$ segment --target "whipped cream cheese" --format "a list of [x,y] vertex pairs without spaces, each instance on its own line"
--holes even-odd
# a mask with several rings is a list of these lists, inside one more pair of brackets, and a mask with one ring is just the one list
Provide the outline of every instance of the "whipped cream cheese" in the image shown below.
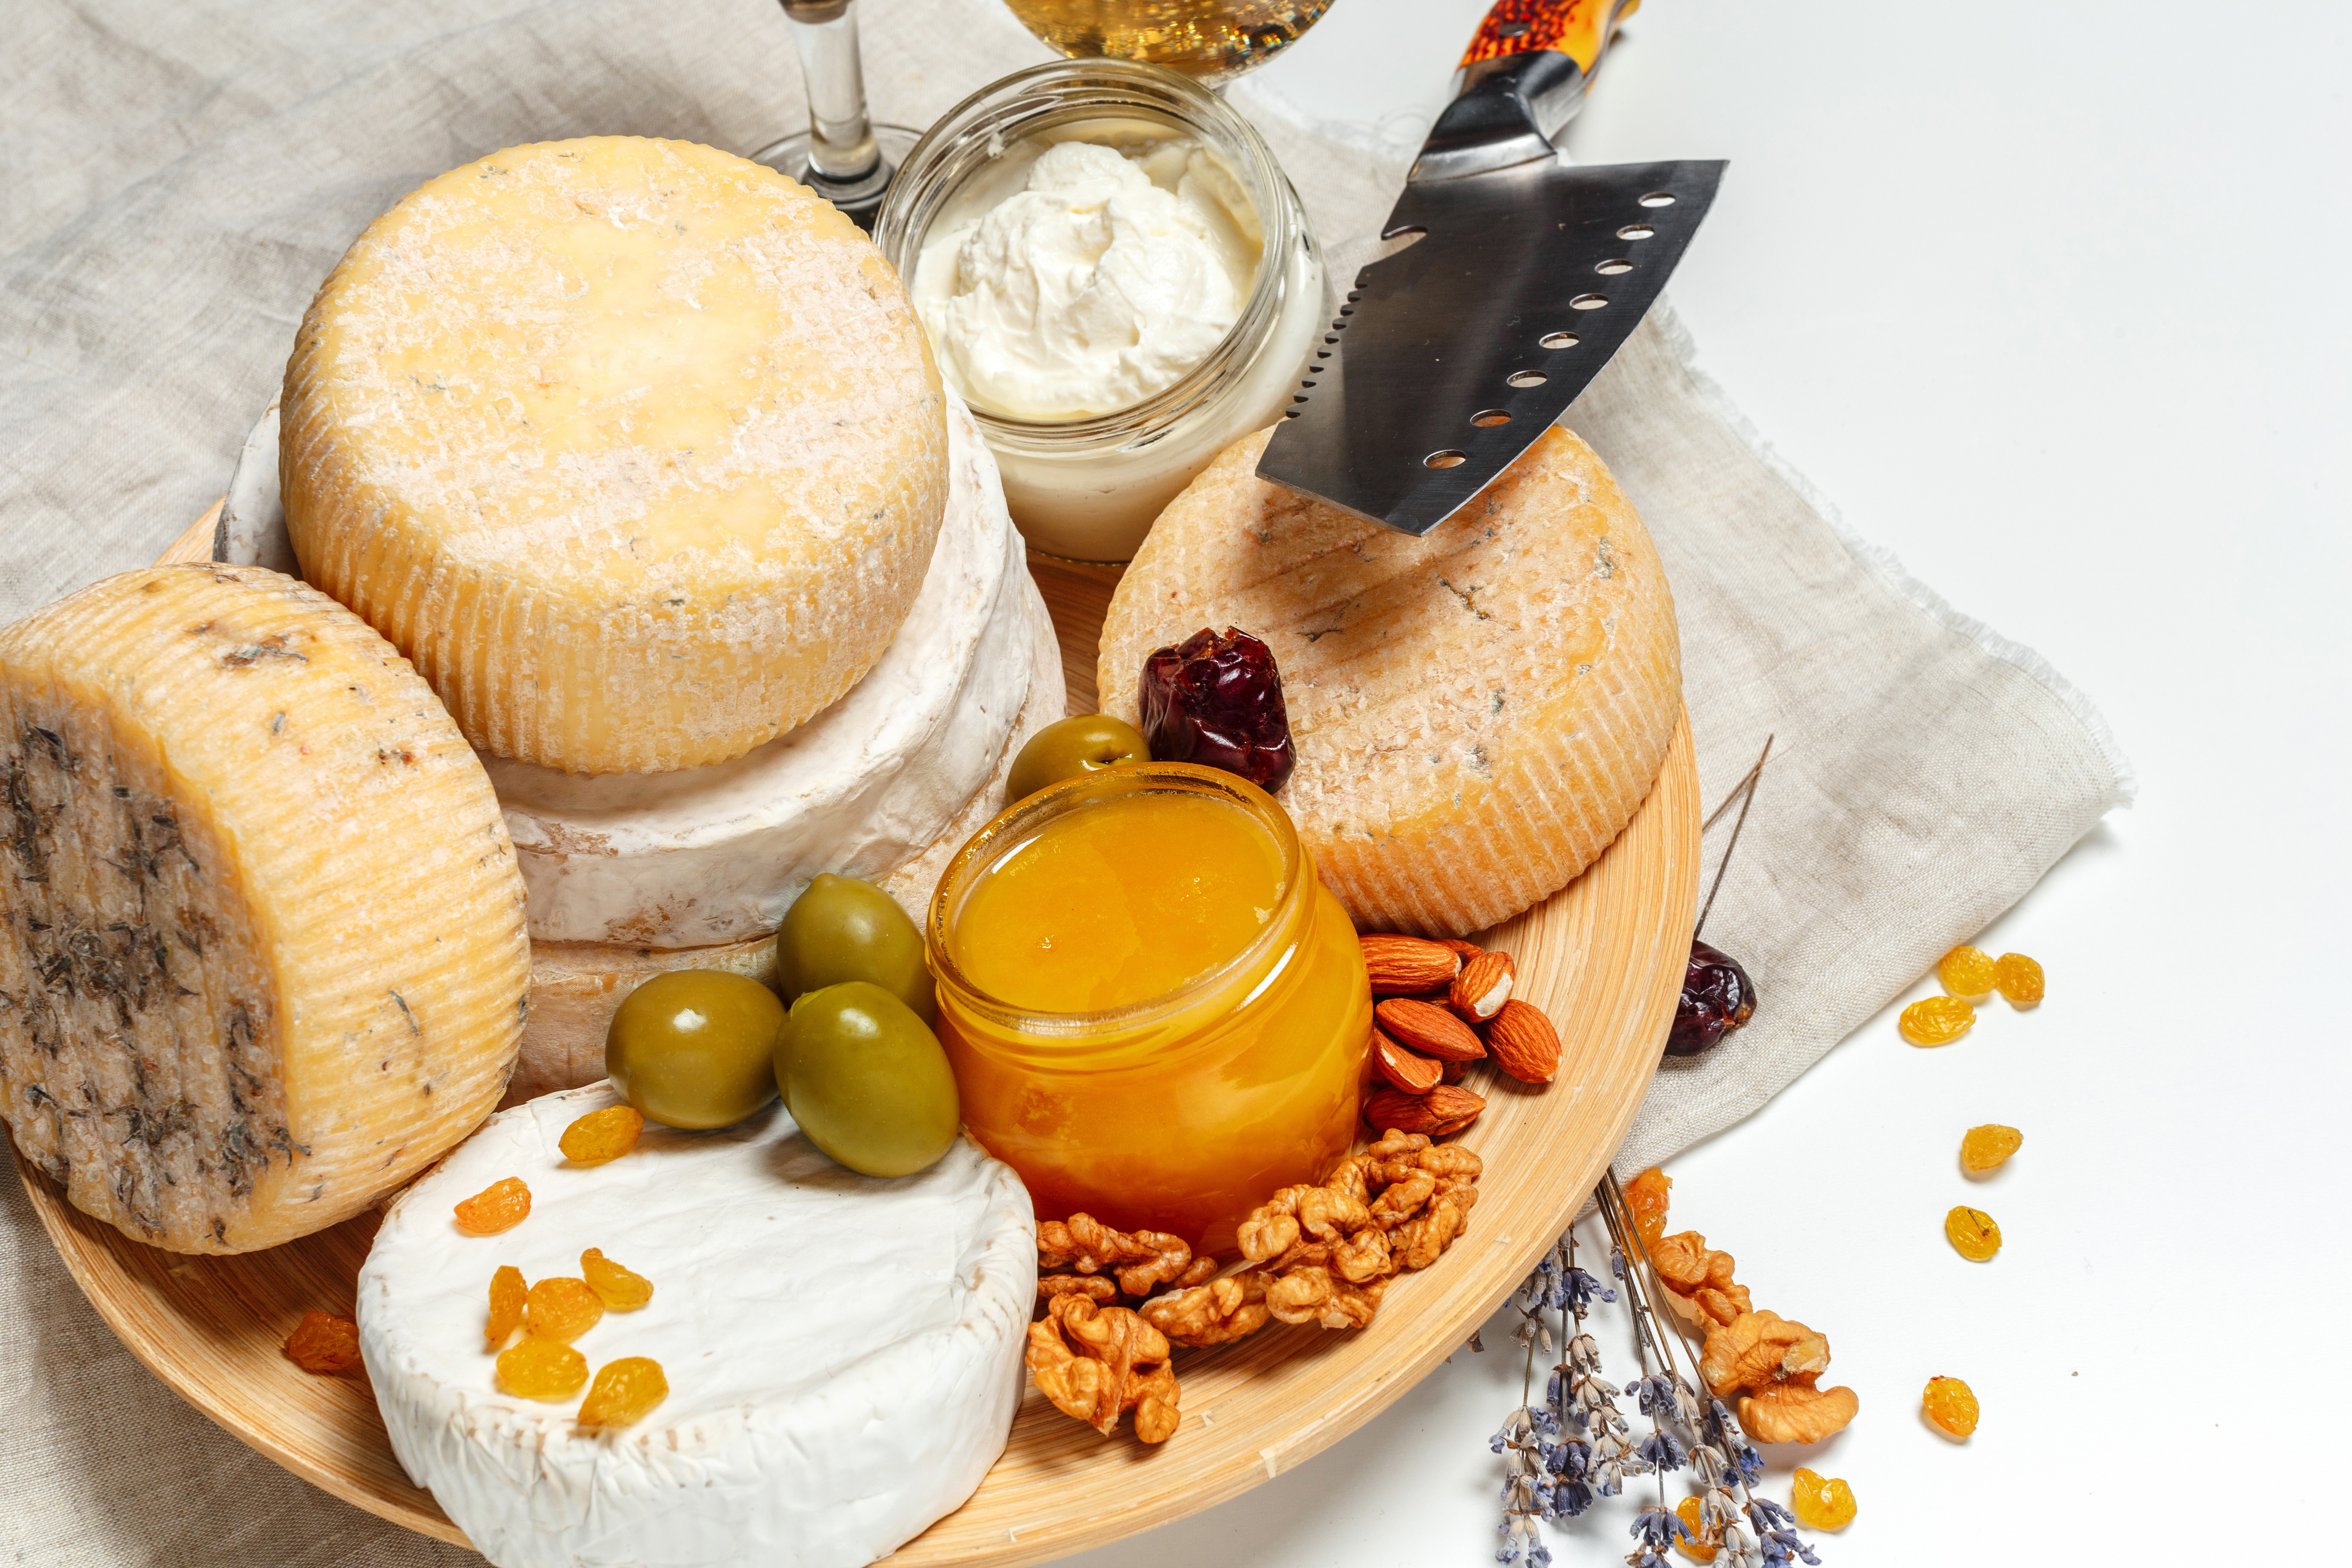
[[971,404],[1013,418],[1049,422],[1116,413],[1168,388],[1208,357],[1244,311],[1262,257],[1263,238],[1257,214],[1234,174],[1215,153],[1192,137],[1033,142],[1012,151],[988,177],[971,182],[933,229],[920,253],[912,290],[947,378]]

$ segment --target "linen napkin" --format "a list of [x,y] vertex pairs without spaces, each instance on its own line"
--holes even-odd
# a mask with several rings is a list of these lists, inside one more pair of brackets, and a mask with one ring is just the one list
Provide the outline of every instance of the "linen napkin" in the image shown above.
[[[677,137],[747,152],[807,122],[787,30],[771,0],[412,0],[394,7],[369,0],[15,0],[0,111],[0,622],[110,573],[144,564],[221,494],[246,431],[271,396],[310,295],[363,224],[424,178],[503,145],[601,132]],[[1655,536],[1675,588],[1705,806],[1711,810],[1748,769],[1768,732],[1778,741],[1706,934],[1748,966],[1763,994],[1756,1022],[1707,1058],[1663,1067],[1618,1162],[1625,1173],[1666,1157],[1759,1108],[1952,946],[2011,904],[2132,788],[2128,769],[2093,708],[2034,655],[1967,619],[1847,531],[1695,367],[1692,347],[1663,304],[1566,417],[1610,465]],[[189,1410],[123,1351],[62,1271],[14,1181],[0,1181],[0,1552],[47,1568],[193,1561],[411,1565],[478,1562],[315,1492]],[[866,79],[877,118],[919,127],[992,78],[1047,57],[993,0],[863,0]],[[1405,168],[1392,150],[1347,144],[1294,121],[1244,80],[1231,98],[1260,124],[1295,182],[1341,281],[1370,258]],[[1729,824],[1706,837],[1710,875]]]

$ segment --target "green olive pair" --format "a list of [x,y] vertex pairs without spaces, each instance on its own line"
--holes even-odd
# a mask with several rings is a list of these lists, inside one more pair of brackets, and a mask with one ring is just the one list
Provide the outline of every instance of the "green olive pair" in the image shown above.
[[749,976],[717,971],[675,971],[643,983],[622,1003],[607,1032],[606,1067],[614,1086],[648,1120],[680,1128],[712,1129],[740,1122],[782,1092],[793,1121],[819,1149],[844,1166],[872,1176],[901,1176],[925,1169],[945,1153],[960,1129],[960,1104],[952,1072],[931,1028],[937,1005],[916,926],[888,895],[863,881],[821,874],[789,910],[777,937],[778,985],[792,1000],[789,1011],[772,990]]

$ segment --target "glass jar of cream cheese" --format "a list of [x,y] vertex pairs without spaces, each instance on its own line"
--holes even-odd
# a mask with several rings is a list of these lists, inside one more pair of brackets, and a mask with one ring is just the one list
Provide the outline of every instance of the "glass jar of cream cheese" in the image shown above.
[[1161,508],[1229,443],[1279,418],[1330,312],[1321,257],[1297,195],[1257,132],[1219,99],[1173,70],[1118,59],[1058,60],[1006,77],[950,110],[911,151],[877,220],[876,240],[912,292],[944,376],[971,406],[998,460],[1011,512],[1031,546],[1081,562],[1129,560]]
[[929,914],[926,955],[938,986],[940,1041],[955,1071],[965,1124],[981,1144],[1020,1173],[1043,1220],[1084,1211],[1119,1228],[1171,1231],[1202,1252],[1232,1252],[1239,1221],[1282,1185],[1316,1182],[1350,1145],[1368,1075],[1373,1016],[1364,960],[1349,918],[1318,879],[1310,855],[1273,798],[1234,775],[1188,763],[1120,765],[1060,782],[1012,805],[967,844],[941,879]]

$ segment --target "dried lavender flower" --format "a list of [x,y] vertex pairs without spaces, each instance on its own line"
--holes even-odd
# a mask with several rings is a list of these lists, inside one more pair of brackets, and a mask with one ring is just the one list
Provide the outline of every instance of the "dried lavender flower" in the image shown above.
[[1661,1428],[1641,1442],[1636,1453],[1648,1468],[1656,1471],[1668,1472],[1682,1468],[1687,1456],[1673,1433]]
[[1643,1507],[1628,1531],[1647,1546],[1661,1549],[1673,1545],[1677,1538],[1687,1541],[1693,1539],[1687,1527],[1676,1515],[1661,1505]]
[[1588,1310],[1594,1300],[1613,1304],[1617,1300],[1617,1292],[1605,1287],[1592,1275],[1580,1268],[1571,1268],[1567,1270],[1564,1283],[1558,1289],[1560,1299],[1554,1307],[1565,1306],[1580,1315]]

